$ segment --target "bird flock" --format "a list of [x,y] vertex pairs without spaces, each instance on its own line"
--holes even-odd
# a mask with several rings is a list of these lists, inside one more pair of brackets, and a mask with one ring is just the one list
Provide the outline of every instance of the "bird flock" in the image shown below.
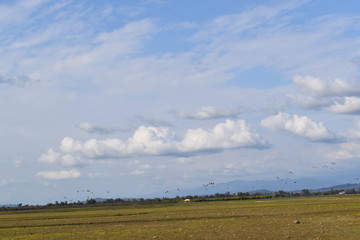
[[[288,175],[283,178],[276,176],[276,180],[281,183],[284,184],[296,184],[297,182],[296,180],[292,179],[291,180],[292,176],[296,175],[294,171],[292,170],[288,170],[287,174]],[[333,161],[332,161],[322,165],[316,166],[312,166],[312,168],[327,169],[333,171],[337,170],[335,168],[337,163]],[[76,191],[77,194],[81,194],[82,195],[86,194],[86,199],[88,200],[92,198],[94,194],[93,190],[87,189],[81,189]],[[214,188],[215,184],[215,182],[213,181],[209,181],[209,182],[202,184],[202,186],[205,191],[209,189],[210,188]],[[65,201],[73,202],[74,200],[73,198],[65,197],[64,196]],[[353,180],[351,181],[356,181],[360,184],[360,177],[356,177],[351,179]],[[170,193],[170,192],[171,191],[168,190],[164,191],[165,196],[166,195]],[[181,192],[181,189],[178,187],[175,192]],[[111,191],[106,191],[107,195],[109,195]],[[255,186],[251,187],[255,189]],[[231,187],[227,187],[228,190]]]

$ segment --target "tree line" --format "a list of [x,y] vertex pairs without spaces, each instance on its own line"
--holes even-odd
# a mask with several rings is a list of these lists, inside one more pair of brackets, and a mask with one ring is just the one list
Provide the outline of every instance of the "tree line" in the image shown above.
[[29,209],[43,209],[60,208],[75,207],[98,206],[128,205],[154,204],[167,203],[177,203],[181,202],[185,199],[189,199],[193,202],[218,201],[252,200],[255,199],[283,198],[294,197],[318,196],[354,194],[360,194],[360,188],[356,189],[332,189],[325,191],[311,191],[308,189],[304,189],[298,192],[288,192],[281,190],[271,193],[254,193],[244,192],[232,193],[228,192],[224,193],[217,193],[210,195],[195,195],[177,196],[173,198],[166,197],[160,198],[137,198],[131,199],[111,198],[99,201],[93,198],[90,198],[85,201],[70,202],[66,201],[56,201],[53,203],[49,203],[45,205],[24,205],[20,203],[15,206],[4,206],[0,207],[0,211],[20,210]]

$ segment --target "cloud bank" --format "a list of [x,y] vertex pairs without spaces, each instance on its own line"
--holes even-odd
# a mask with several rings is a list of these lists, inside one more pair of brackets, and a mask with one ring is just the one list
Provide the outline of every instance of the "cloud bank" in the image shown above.
[[308,93],[320,96],[341,96],[356,95],[360,95],[360,86],[352,82],[342,79],[335,79],[330,81],[326,81],[320,78],[315,77],[311,76],[305,76],[295,75],[293,78],[293,82],[302,90]]
[[40,157],[40,162],[57,163],[67,166],[73,166],[83,163],[84,159],[124,158],[135,156],[152,156],[175,155],[190,155],[218,151],[248,147],[255,148],[261,148],[266,147],[267,143],[260,135],[250,130],[245,121],[241,120],[234,121],[230,120],[226,121],[215,126],[213,129],[207,130],[200,128],[187,130],[183,138],[179,139],[168,127],[149,127],[141,126],[134,132],[133,136],[125,140],[114,138],[102,140],[91,139],[84,142],[78,141],[70,137],[64,138],[61,143],[59,153],[51,149]]

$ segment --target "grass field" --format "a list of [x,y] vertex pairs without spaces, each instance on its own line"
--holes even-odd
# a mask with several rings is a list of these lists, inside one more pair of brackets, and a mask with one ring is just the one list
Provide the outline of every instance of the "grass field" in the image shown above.
[[92,207],[39,210],[25,210],[0,212],[0,239],[121,239],[261,239],[347,239],[360,239],[360,195],[347,195],[343,196],[311,197],[238,201],[183,203],[129,206]]

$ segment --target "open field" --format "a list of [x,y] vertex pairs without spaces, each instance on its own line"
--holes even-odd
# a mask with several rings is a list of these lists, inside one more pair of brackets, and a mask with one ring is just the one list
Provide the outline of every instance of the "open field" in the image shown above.
[[359,239],[360,233],[360,195],[347,195],[343,196],[311,197],[238,201],[184,203],[128,206],[88,207],[72,209],[25,210],[0,212],[0,239],[117,239],[253,239],[348,239]]

